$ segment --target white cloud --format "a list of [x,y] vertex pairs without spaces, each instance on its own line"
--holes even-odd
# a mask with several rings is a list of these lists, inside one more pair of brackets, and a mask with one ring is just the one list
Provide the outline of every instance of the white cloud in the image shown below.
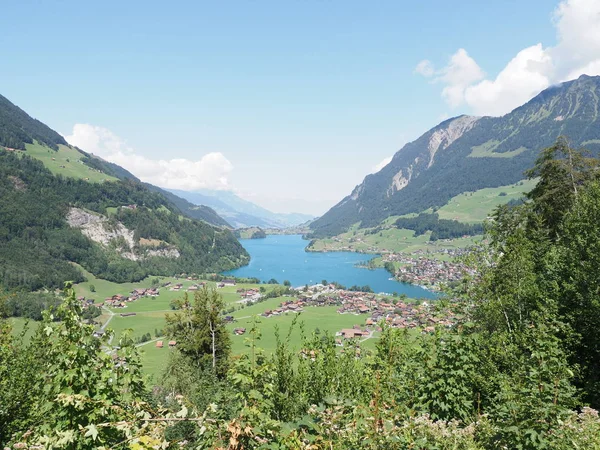
[[380,162],[372,168],[372,173],[376,173],[378,172],[391,162],[393,155],[390,156],[385,158]]
[[527,101],[551,84],[549,77],[545,74],[551,66],[551,59],[540,43],[520,51],[506,66],[493,81],[487,79],[471,85],[465,89],[464,101],[472,108],[474,113],[478,115],[502,115]]
[[557,45],[544,48],[541,43],[521,50],[494,79],[484,79],[483,71],[464,49],[460,49],[454,54],[446,67],[435,72],[431,63],[425,60],[420,63],[414,71],[428,77],[435,76],[435,81],[443,83],[442,96],[451,107],[455,108],[462,105],[468,105],[476,115],[502,115],[527,101],[544,89],[553,84],[576,78],[583,74],[592,75],[600,75],[600,0],[563,0],[555,10],[553,23],[557,32]]
[[465,91],[468,86],[484,78],[485,74],[475,61],[468,54],[465,49],[459,49],[451,58],[449,64],[439,72],[436,81],[442,82],[445,86],[442,91],[442,96],[452,108],[458,106],[464,102]]
[[426,77],[430,77],[434,75],[435,72],[433,64],[428,60],[421,60],[417,65],[414,71],[417,73]]
[[222,153],[217,152],[207,153],[198,160],[178,159],[151,159],[137,153],[122,139],[106,128],[85,124],[75,124],[71,135],[64,137],[69,143],[86,151],[123,167],[131,172],[143,181],[158,185],[164,188],[188,190],[194,190],[206,188],[213,189],[230,189],[229,182],[229,176],[234,167],[231,163]]

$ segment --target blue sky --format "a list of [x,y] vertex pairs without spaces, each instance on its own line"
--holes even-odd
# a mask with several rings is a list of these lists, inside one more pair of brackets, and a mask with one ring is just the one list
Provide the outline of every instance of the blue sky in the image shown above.
[[[168,187],[192,190],[204,187],[234,190],[245,198],[278,212],[296,211],[320,214],[342,198],[384,159],[446,117],[467,113],[501,115],[550,84],[583,70],[596,70],[600,40],[594,31],[582,33],[600,20],[599,0],[463,2],[431,1],[263,1],[207,2],[99,1],[6,1],[2,7],[0,93],[83,148],[124,165],[144,179]],[[572,46],[591,45],[589,55],[572,60]]]

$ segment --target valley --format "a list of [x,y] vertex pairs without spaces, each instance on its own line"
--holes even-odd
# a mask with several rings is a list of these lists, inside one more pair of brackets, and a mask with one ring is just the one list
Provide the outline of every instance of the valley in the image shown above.
[[[122,167],[68,143],[65,138],[0,95],[0,447],[10,449],[288,449],[407,448],[457,450],[600,448],[600,351],[599,342],[600,218],[600,77],[585,76],[550,87],[504,116],[460,116],[446,119],[381,162],[350,193],[320,217],[296,213],[275,213],[240,197],[228,183],[233,164],[218,150],[193,161],[178,158],[155,160],[136,154],[141,178]],[[304,154],[289,167],[315,184],[317,169]],[[286,198],[277,198],[282,181],[273,184],[267,202],[290,211]],[[135,154],[106,129],[111,139],[109,150]],[[251,169],[242,174],[258,184],[257,167],[246,160]],[[426,64],[419,71],[438,73]],[[322,166],[331,174],[340,167]],[[97,128],[78,124],[92,134]],[[276,146],[278,157],[287,144]]]

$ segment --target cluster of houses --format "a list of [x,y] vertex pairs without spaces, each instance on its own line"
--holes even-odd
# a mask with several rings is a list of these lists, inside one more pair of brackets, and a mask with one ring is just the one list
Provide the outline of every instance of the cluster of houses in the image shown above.
[[[442,261],[425,256],[418,256],[417,253],[408,255],[391,253],[384,256],[384,262],[397,262],[404,265],[398,269],[395,275],[400,281],[426,287],[431,290],[440,290],[441,284],[445,283],[458,281],[463,278],[466,273],[471,274],[471,270],[461,263],[455,262]],[[445,253],[451,256],[457,256],[465,250],[446,250]]]
[[368,336],[374,328],[378,328],[380,322],[385,321],[389,326],[397,328],[419,328],[426,332],[432,332],[436,325],[450,327],[454,325],[458,319],[452,311],[448,310],[438,313],[426,302],[419,304],[408,303],[387,297],[383,297],[372,294],[336,289],[334,285],[326,286],[320,284],[310,287],[307,291],[300,290],[298,299],[292,299],[282,302],[277,309],[265,311],[261,316],[266,317],[276,316],[286,312],[301,312],[306,306],[338,306],[337,313],[343,314],[368,315],[364,323],[367,329],[363,329],[357,324],[351,329],[343,329],[337,334],[344,338],[351,338]]
[[299,299],[295,300],[291,298],[290,300],[282,302],[278,308],[272,310],[270,309],[263,312],[262,317],[270,317],[292,312],[295,313],[299,313],[303,311],[304,306],[308,305],[305,299]]
[[105,306],[115,308],[123,308],[127,306],[127,303],[135,301],[143,297],[155,297],[159,295],[159,288],[139,288],[134,290],[128,295],[115,294],[111,297],[105,298],[104,303],[99,304],[98,306]]
[[[156,342],[156,348],[163,348],[164,346],[164,342],[161,340],[160,340]],[[171,348],[175,347],[176,345],[176,341],[174,340],[170,340],[168,343],[168,347]]]
[[255,288],[251,288],[249,289],[237,289],[236,293],[239,294],[242,299],[254,301],[259,299],[261,298],[261,294],[259,289]]
[[94,305],[94,300],[92,299],[88,299],[85,297],[81,296],[76,299],[80,302],[80,303],[83,309],[85,309],[89,307]]

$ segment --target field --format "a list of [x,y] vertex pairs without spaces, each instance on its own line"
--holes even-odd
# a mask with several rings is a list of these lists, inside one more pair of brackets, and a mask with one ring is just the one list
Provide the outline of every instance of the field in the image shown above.
[[85,179],[91,182],[116,181],[116,178],[109,176],[83,164],[81,160],[83,156],[80,152],[73,148],[62,145],[59,145],[59,150],[55,151],[47,147],[34,143],[36,144],[26,144],[26,153],[32,157],[41,160],[48,169],[54,174],[59,174],[68,177],[80,179]]
[[473,192],[464,193],[454,197],[445,205],[437,211],[441,219],[446,219],[455,220],[466,223],[480,223],[484,221],[497,206],[522,197],[524,193],[533,189],[537,183],[537,179],[533,180],[524,180],[516,184],[494,188],[489,188],[483,189]]
[[[170,304],[173,299],[180,298],[186,293],[171,291],[167,288],[160,288],[158,297],[145,297],[127,304],[126,308],[108,308],[99,319],[102,324],[106,324],[106,328],[114,331],[113,345],[118,345],[118,341],[127,330],[130,338],[136,342],[148,332],[151,336],[151,341],[138,344],[141,351],[144,370],[148,374],[157,378],[168,361],[169,350],[166,345],[162,348],[156,348],[156,340],[168,340],[163,337],[158,338],[165,324],[165,315],[172,312]],[[282,335],[286,335],[294,317],[294,313],[269,318],[259,317],[265,310],[277,308],[281,302],[290,299],[282,297],[269,299],[246,307],[238,301],[241,299],[236,289],[264,287],[268,293],[275,285],[240,284],[217,289],[223,298],[227,308],[235,310],[227,314],[234,317],[235,322],[227,325],[232,334],[232,348],[235,355],[249,351],[245,343],[249,333],[239,336],[233,334],[233,329],[238,327],[250,330],[254,317],[258,320],[258,326],[262,336],[257,346],[263,348],[268,355],[275,349],[275,329],[277,325]],[[300,316],[292,335],[292,342],[298,343],[300,336],[300,322],[304,323],[305,332],[308,336],[317,328],[322,332],[328,331],[334,334],[342,328],[346,328],[356,324],[364,324],[365,317],[348,314],[342,315],[338,314],[335,307],[308,307]],[[146,288],[151,286],[153,277],[137,283],[118,284],[98,279],[84,271],[88,281],[78,284],[75,288],[78,296],[84,296],[99,302],[115,294],[127,294],[136,288]],[[161,284],[167,281],[183,283],[184,289],[196,282],[159,277]],[[367,347],[372,346],[375,340],[371,339],[365,343]],[[208,286],[216,286],[215,282],[208,282]],[[120,316],[127,313],[136,313],[131,316]],[[89,291],[92,284],[95,288],[95,292]]]
[[479,146],[473,147],[469,157],[483,157],[506,158],[511,158],[527,150],[528,149],[524,147],[520,147],[514,150],[507,152],[498,153],[493,151],[499,146],[500,142],[496,140],[491,140]]

